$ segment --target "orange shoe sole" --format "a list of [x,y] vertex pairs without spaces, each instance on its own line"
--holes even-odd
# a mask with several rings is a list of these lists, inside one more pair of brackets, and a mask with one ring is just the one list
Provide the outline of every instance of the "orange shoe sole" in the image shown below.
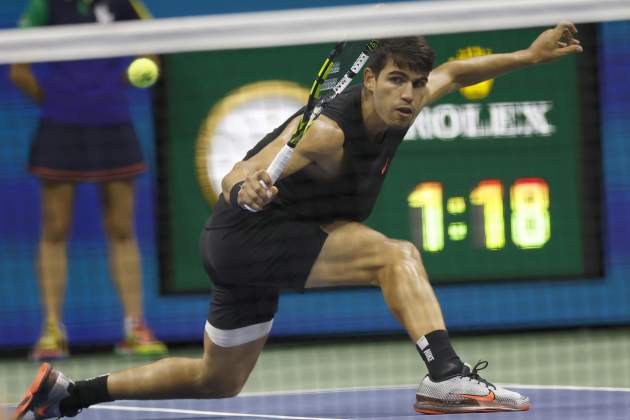
[[485,406],[487,407],[464,406],[456,407],[458,406],[449,407],[445,407],[421,405],[416,404],[414,407],[415,411],[420,414],[435,415],[447,414],[486,413],[498,412],[521,411],[528,411],[530,407],[529,405],[516,408],[510,408],[494,406],[495,407]]
[[45,381],[48,377],[52,369],[51,365],[47,363],[43,363],[40,367],[33,381],[28,389],[22,397],[20,402],[14,412],[11,420],[20,420],[28,411],[32,405],[34,396],[41,388]]

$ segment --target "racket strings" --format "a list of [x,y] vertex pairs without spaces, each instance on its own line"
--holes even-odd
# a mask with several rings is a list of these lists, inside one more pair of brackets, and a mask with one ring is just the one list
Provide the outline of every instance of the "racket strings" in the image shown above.
[[338,42],[326,58],[323,64],[320,68],[310,90],[308,101],[299,123],[287,144],[291,148],[295,148],[298,143],[315,120],[318,118],[326,104],[331,101],[347,87],[367,62],[372,51],[379,45],[378,40],[372,39],[367,43],[353,63],[340,80],[334,84],[329,95],[320,98],[321,85],[326,82],[337,57],[343,52],[346,46],[346,42]]

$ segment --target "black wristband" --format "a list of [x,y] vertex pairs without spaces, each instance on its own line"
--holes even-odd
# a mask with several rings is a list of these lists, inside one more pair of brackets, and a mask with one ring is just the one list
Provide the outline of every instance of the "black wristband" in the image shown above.
[[233,185],[233,186],[230,192],[230,196],[229,200],[232,207],[235,208],[240,208],[240,206],[238,203],[238,194],[241,188],[244,181],[240,181]]

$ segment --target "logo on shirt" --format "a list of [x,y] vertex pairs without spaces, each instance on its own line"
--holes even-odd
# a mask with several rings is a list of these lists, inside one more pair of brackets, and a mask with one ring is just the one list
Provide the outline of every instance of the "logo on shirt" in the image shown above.
[[390,158],[388,157],[385,162],[381,170],[381,175],[384,176],[388,168],[390,160]]

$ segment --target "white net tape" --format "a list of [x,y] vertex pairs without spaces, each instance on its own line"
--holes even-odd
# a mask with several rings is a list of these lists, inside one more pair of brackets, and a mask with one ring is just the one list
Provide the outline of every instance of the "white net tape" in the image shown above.
[[307,44],[388,36],[449,33],[553,25],[564,19],[579,23],[630,19],[630,2],[626,0],[492,0],[480,1],[452,0],[409,2],[268,12],[162,19],[151,21],[122,22],[97,25],[91,24],[28,29],[12,29],[0,31],[0,63],[54,61],[128,55]]

